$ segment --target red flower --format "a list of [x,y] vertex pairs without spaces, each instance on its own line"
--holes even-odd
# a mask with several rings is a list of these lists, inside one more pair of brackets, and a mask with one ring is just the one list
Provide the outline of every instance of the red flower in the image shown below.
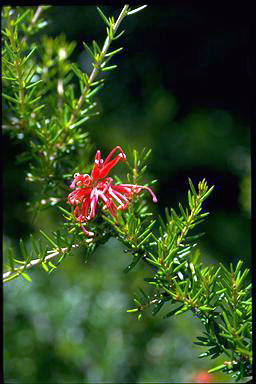
[[[92,236],[95,234],[86,230],[82,224],[87,222],[95,217],[97,213],[97,207],[99,200],[103,201],[103,210],[108,210],[115,218],[117,215],[117,209],[126,209],[134,194],[139,194],[143,188],[151,193],[154,202],[157,202],[157,198],[149,187],[129,184],[124,184],[114,185],[112,177],[106,177],[112,168],[122,159],[122,161],[126,161],[126,156],[120,146],[117,146],[110,152],[105,161],[101,157],[100,150],[97,151],[93,169],[91,175],[75,173],[74,179],[69,188],[77,188],[68,195],[68,201],[70,205],[75,206],[74,215],[81,224],[84,233],[88,236]],[[112,155],[119,149],[120,152],[115,158],[111,160]]]

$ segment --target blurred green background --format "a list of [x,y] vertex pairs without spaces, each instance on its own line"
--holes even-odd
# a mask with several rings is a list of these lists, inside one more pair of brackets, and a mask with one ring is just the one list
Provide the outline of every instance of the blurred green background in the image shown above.
[[[242,259],[246,267],[250,267],[250,141],[247,90],[250,73],[250,63],[247,54],[249,30],[245,11],[237,7],[217,9],[174,2],[170,5],[151,6],[124,21],[126,33],[112,46],[117,48],[121,45],[125,48],[113,61],[119,68],[108,73],[105,87],[97,96],[101,115],[88,122],[87,126],[96,149],[100,148],[105,156],[115,145],[140,149],[145,146],[153,149],[147,179],[159,179],[154,188],[158,198],[157,212],[162,215],[166,206],[176,208],[179,201],[185,203],[189,177],[196,183],[204,177],[215,188],[205,207],[211,214],[201,228],[206,234],[200,243],[204,261],[214,263],[221,261],[226,264]],[[123,270],[131,259],[118,242],[110,239],[107,244],[98,248],[97,252],[87,260],[82,252],[77,252],[63,263],[62,267],[49,276],[40,269],[31,273],[34,282],[28,283],[20,279],[7,283],[4,288],[4,381],[14,383],[117,382],[193,382],[196,374],[211,368],[222,361],[198,359],[198,355],[205,350],[192,344],[201,329],[200,323],[188,314],[164,321],[161,316],[153,317],[149,311],[140,322],[126,311],[132,304],[133,295],[139,287],[145,287],[143,280],[148,268],[142,264],[129,274],[124,274]],[[15,163],[15,157],[22,147],[4,135],[5,160],[4,179],[4,250],[13,242],[41,228],[47,231],[56,230],[56,226],[62,225],[62,220],[57,209],[43,212],[34,225],[29,215],[24,214],[30,191],[24,180],[25,169]],[[94,38],[101,46],[105,37],[105,28],[94,6],[55,6],[47,11],[49,24],[45,33],[51,37],[64,33],[69,41],[78,41],[72,57],[88,73],[92,65],[83,50],[82,40],[90,44]],[[232,378],[215,373],[212,377],[213,382],[234,382]],[[118,14],[118,7],[102,6],[106,15]]]

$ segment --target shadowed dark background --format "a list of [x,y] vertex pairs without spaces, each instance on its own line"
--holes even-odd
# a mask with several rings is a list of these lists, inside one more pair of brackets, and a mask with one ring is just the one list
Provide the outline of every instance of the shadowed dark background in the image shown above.
[[[250,137],[248,117],[249,100],[248,89],[250,77],[249,38],[250,31],[249,10],[239,7],[211,7],[172,2],[171,5],[150,6],[136,15],[131,16],[124,21],[125,34],[113,44],[113,49],[123,46],[123,51],[114,57],[112,64],[118,64],[118,68],[108,73],[105,87],[97,96],[101,115],[88,122],[87,127],[95,144],[95,149],[100,148],[105,156],[115,145],[121,145],[125,150],[130,146],[141,150],[145,146],[153,149],[147,177],[158,180],[154,187],[158,198],[157,210],[162,215],[166,206],[176,208],[179,201],[185,204],[189,177],[196,183],[204,177],[215,188],[205,207],[211,214],[201,228],[206,233],[201,242],[203,257],[214,262],[218,260],[228,264],[242,258],[246,266],[250,266]],[[195,320],[187,319],[159,320],[149,315],[140,323],[124,312],[131,304],[132,295],[143,283],[144,265],[130,275],[121,274],[129,260],[115,241],[111,240],[85,264],[82,254],[65,261],[63,269],[50,276],[35,270],[32,284],[21,282],[11,282],[5,290],[6,299],[5,306],[6,336],[5,367],[6,377],[17,382],[44,380],[50,382],[67,378],[85,382],[106,381],[160,381],[181,382],[190,381],[195,372],[213,367],[215,362],[196,359],[203,350],[192,346],[191,333],[194,340],[200,327]],[[4,179],[4,230],[7,241],[23,237],[40,228],[54,229],[55,213],[45,213],[35,228],[23,211],[28,198],[22,172],[16,172],[15,155],[21,148],[3,136],[6,151]],[[91,71],[91,64],[81,42],[91,43],[94,38],[102,46],[105,36],[105,28],[94,6],[54,6],[48,12],[50,24],[45,32],[51,37],[64,33],[69,41],[78,41],[72,57],[87,73]],[[106,15],[118,14],[119,9],[109,6],[102,6]],[[224,382],[223,376],[215,375],[216,382]]]

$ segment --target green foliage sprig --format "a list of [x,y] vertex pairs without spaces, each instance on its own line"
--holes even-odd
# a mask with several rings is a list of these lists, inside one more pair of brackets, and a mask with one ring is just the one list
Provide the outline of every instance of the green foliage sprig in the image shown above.
[[[179,204],[179,212],[166,208],[165,219],[157,218],[145,196],[134,193],[125,211],[118,210],[115,218],[99,204],[98,215],[89,223],[95,237],[86,237],[73,212],[66,206],[68,190],[65,182],[77,172],[91,172],[92,143],[86,130],[86,122],[98,112],[95,96],[105,83],[104,72],[114,69],[117,65],[108,65],[110,61],[123,47],[109,49],[111,45],[125,32],[117,33],[124,18],[140,11],[144,6],[133,10],[126,4],[117,18],[105,16],[101,9],[97,8],[100,16],[106,25],[107,35],[102,48],[94,40],[91,47],[84,42],[84,48],[92,60],[92,70],[84,72],[70,59],[76,44],[67,42],[64,35],[53,38],[43,36],[40,45],[34,36],[48,24],[42,17],[48,6],[30,7],[2,7],[3,29],[3,68],[4,132],[14,139],[22,141],[26,148],[17,161],[29,163],[26,180],[35,185],[30,210],[34,212],[57,205],[65,221],[63,228],[50,235],[40,229],[41,239],[31,236],[29,244],[20,239],[20,258],[16,257],[12,247],[7,251],[8,262],[2,280],[7,282],[19,276],[32,281],[27,271],[39,265],[48,273],[52,273],[75,248],[84,247],[86,254],[92,254],[98,246],[113,237],[120,241],[133,259],[124,271],[129,272],[141,261],[147,263],[152,269],[151,275],[144,278],[148,285],[148,293],[141,289],[134,299],[134,307],[127,312],[137,313],[139,320],[146,309],[151,308],[154,316],[165,311],[164,317],[168,318],[189,311],[202,323],[204,330],[195,343],[208,349],[201,357],[207,356],[213,359],[223,354],[229,359],[210,371],[219,370],[231,374],[238,380],[250,376],[252,371],[251,284],[247,282],[250,270],[242,268],[242,260],[228,270],[223,264],[206,266],[202,263],[198,243],[200,236],[194,229],[209,215],[203,211],[203,204],[213,190],[203,178],[196,188],[190,179],[187,208]],[[150,152],[145,150],[141,154],[133,149],[133,163],[127,160],[128,173],[126,183],[137,185],[143,182]],[[116,185],[123,183],[122,178],[115,177]],[[80,163],[87,165],[81,168]]]
[[[20,140],[26,145],[26,149],[18,158],[18,162],[27,162],[30,169],[27,173],[26,180],[34,185],[34,197],[30,203],[30,211],[34,214],[66,200],[67,192],[66,180],[78,170],[77,165],[82,158],[83,163],[87,164],[92,152],[92,146],[89,139],[89,135],[85,128],[85,122],[95,114],[96,103],[94,98],[96,94],[104,84],[104,77],[96,81],[99,75],[116,67],[107,65],[116,53],[121,51],[122,47],[109,52],[110,47],[113,41],[118,39],[124,32],[117,33],[124,18],[142,10],[145,6],[133,10],[126,4],[115,21],[114,17],[107,18],[99,7],[97,9],[106,26],[107,36],[102,48],[94,41],[91,48],[84,42],[85,51],[91,56],[93,69],[90,74],[81,71],[75,63],[70,62],[69,58],[76,46],[75,42],[67,43],[64,34],[53,39],[43,35],[41,47],[38,42],[30,39],[48,24],[42,17],[48,6],[30,7],[13,7],[7,6],[2,8],[3,28],[3,75],[4,121],[3,128],[13,139]],[[53,248],[41,253],[40,241],[36,248],[36,241],[31,238],[31,246],[37,259],[32,260],[32,256],[27,252],[23,242],[20,243],[20,253],[24,260],[17,260],[9,253],[9,271],[4,274],[4,281],[8,281],[20,275],[25,276],[25,270],[37,265],[45,266],[45,262],[55,256],[67,253],[69,246],[65,240],[69,238],[68,234],[55,233],[54,236],[62,239],[62,245],[57,245],[50,236],[41,231],[43,236]],[[95,250],[95,244],[80,236],[79,241],[88,243],[90,251]],[[78,225],[71,214],[61,207],[72,222],[74,227]],[[75,88],[79,83],[80,89],[80,97],[76,96]],[[76,75],[77,82],[71,82]]]
[[[48,24],[42,18],[42,14],[49,6],[41,6],[37,8],[15,7],[3,7],[4,28],[3,67],[3,96],[6,101],[4,119],[4,129],[8,131],[11,136],[21,140],[27,145],[27,150],[19,157],[19,161],[29,161],[30,169],[26,176],[27,181],[34,183],[37,189],[36,199],[31,206],[31,211],[37,211],[55,204],[63,200],[66,179],[75,173],[79,158],[88,163],[92,147],[85,126],[86,121],[97,114],[95,96],[102,87],[105,81],[104,77],[99,78],[100,74],[118,67],[114,65],[109,66],[109,62],[117,53],[121,51],[122,47],[109,51],[111,44],[125,32],[117,33],[124,18],[139,11],[144,7],[132,10],[126,4],[115,21],[114,17],[107,18],[98,7],[98,12],[106,25],[107,35],[102,48],[93,40],[92,49],[84,42],[85,51],[91,56],[93,70],[89,73],[82,72],[75,63],[70,62],[70,57],[75,47],[75,42],[67,43],[63,35],[54,39],[44,36],[40,49],[38,43],[29,40],[32,35]],[[75,95],[80,92],[79,98]],[[79,85],[79,91],[76,86]]]

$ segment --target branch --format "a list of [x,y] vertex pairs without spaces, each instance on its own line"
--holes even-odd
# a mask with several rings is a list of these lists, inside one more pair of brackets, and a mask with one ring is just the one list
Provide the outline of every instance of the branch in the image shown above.
[[[61,248],[57,251],[48,251],[49,254],[45,257],[32,260],[27,264],[24,264],[22,267],[18,268],[14,268],[14,269],[3,274],[3,282],[6,282],[11,280],[21,274],[25,271],[32,268],[33,267],[42,263],[43,262],[48,262],[51,260],[56,256],[64,253],[68,251],[69,247],[64,247],[66,248]],[[75,248],[79,247],[79,245],[74,243],[71,247]]]
[[[44,10],[44,6],[38,6],[38,7],[33,18],[29,27],[28,31],[30,34],[34,26],[38,20],[43,10]],[[27,35],[25,36],[24,36],[21,42],[21,46],[25,43],[28,37],[28,35]]]
[[101,66],[112,41],[113,41],[115,35],[123,19],[128,15],[128,11],[129,7],[128,5],[125,5],[122,10],[116,22],[113,27],[112,34],[109,33],[106,39],[98,60],[95,64],[90,76],[88,80],[88,82],[84,89],[82,94],[79,99],[75,110],[71,116],[69,121],[66,127],[70,127],[74,121],[76,117],[78,112],[82,106],[86,97],[87,94],[94,80],[99,73],[101,69]]

